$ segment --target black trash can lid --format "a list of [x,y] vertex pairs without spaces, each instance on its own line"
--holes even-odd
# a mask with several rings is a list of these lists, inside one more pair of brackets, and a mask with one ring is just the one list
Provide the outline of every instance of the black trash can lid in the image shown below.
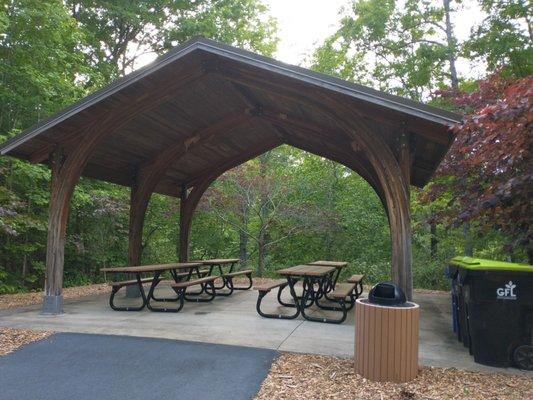
[[405,294],[401,288],[395,283],[391,281],[384,281],[379,283],[372,287],[369,293],[368,297],[368,301],[374,304],[394,306],[400,306],[406,304],[406,298]]

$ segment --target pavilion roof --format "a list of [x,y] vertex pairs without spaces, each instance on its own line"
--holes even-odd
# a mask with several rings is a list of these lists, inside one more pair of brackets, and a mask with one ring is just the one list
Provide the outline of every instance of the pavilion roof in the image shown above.
[[[461,120],[459,115],[420,103],[299,67],[288,65],[254,53],[202,38],[196,38],[175,48],[152,63],[101,89],[5,142],[0,149],[0,153],[39,163],[47,163],[56,148],[68,149],[95,133],[90,129],[109,129],[109,133],[95,147],[82,175],[126,186],[132,185],[138,170],[154,162],[163,154],[176,154],[155,190],[160,193],[177,196],[182,185],[193,186],[199,179],[215,170],[225,171],[282,144],[287,144],[342,163],[358,172],[367,180],[375,179],[366,155],[353,147],[348,130],[358,131],[354,121],[362,122],[396,152],[401,135],[408,135],[412,154],[410,184],[421,187],[428,181],[447,151],[454,138],[448,128]],[[185,147],[185,151],[176,151],[177,146]]]

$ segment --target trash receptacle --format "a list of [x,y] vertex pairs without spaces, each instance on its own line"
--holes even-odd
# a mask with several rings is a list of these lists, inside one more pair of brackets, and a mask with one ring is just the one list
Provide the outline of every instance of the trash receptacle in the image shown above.
[[367,299],[357,299],[355,309],[355,369],[357,373],[368,379],[379,381],[405,382],[414,379],[418,373],[419,306],[411,302],[406,302],[405,295],[399,286],[389,281],[376,284],[370,291]]
[[468,347],[476,362],[487,365],[501,367],[517,366],[522,369],[533,370],[533,266],[529,265],[463,257],[455,257],[450,261],[450,266],[457,269],[456,277],[460,340]]

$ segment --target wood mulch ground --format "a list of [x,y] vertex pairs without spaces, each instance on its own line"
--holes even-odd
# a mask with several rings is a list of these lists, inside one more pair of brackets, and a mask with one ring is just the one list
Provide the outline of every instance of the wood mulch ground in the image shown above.
[[31,342],[43,339],[53,334],[53,332],[47,331],[37,331],[26,329],[16,329],[4,327],[0,327],[0,356],[7,354],[11,352],[24,345],[31,343]]
[[321,356],[284,353],[274,363],[255,400],[286,399],[296,400],[300,399],[311,400],[333,399],[338,400],[353,399],[378,400],[439,400],[443,399],[496,400],[518,400],[533,399],[533,381],[531,377],[473,372],[447,368],[423,367],[415,380],[405,384],[372,382],[354,373],[352,360]]

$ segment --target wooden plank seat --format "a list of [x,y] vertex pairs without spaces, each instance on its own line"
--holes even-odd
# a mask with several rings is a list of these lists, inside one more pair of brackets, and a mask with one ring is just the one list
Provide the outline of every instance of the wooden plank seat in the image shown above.
[[[285,278],[273,281],[258,285],[253,288],[258,291],[258,297],[256,305],[256,309],[259,315],[266,318],[285,319],[293,319],[298,317],[300,313],[299,309],[295,305],[290,303],[286,303],[282,301],[281,296],[282,291],[288,286],[288,282]],[[296,312],[292,314],[268,313],[261,310],[261,304],[264,297],[271,291],[276,288],[278,289],[277,298],[279,303],[284,306],[289,307],[295,308]]]
[[[109,300],[109,304],[112,309],[116,311],[140,311],[145,307],[146,303],[146,297],[144,291],[140,290],[142,301],[142,305],[138,306],[128,306],[126,307],[118,306],[114,303],[115,297],[117,293],[121,288],[140,284],[136,278],[131,280],[109,282],[108,285],[112,287],[111,294]],[[150,283],[157,285],[160,280],[156,279],[154,283],[154,278],[141,278],[140,280],[141,284],[145,284]]]
[[338,283],[335,288],[332,292],[328,294],[328,298],[329,297],[336,300],[340,299],[344,299],[350,296],[353,292],[357,284],[353,283]]
[[[251,288],[253,284],[252,279],[252,272],[251,268],[246,270],[243,270],[226,273],[221,275],[225,281],[226,285],[230,290],[230,294],[235,290],[247,290]],[[248,285],[242,286],[235,286],[233,282],[233,277],[244,276],[248,279]]]
[[[213,300],[215,296],[214,282],[217,276],[208,276],[197,279],[185,280],[178,282],[174,282],[169,285],[176,292],[177,296],[178,306],[174,308],[166,307],[155,307],[149,303],[148,307],[151,311],[162,312],[178,312],[183,308],[185,300],[197,302],[208,302]],[[198,285],[202,287],[200,294],[205,294],[208,295],[203,297],[199,296],[187,296],[187,288]],[[152,286],[149,295],[150,299],[152,296],[152,290],[155,286]]]
[[[108,282],[108,285],[114,287],[121,288],[127,286],[137,285],[138,283],[136,279],[131,279],[133,280],[120,281]],[[153,279],[154,278],[144,278],[140,280],[142,284],[151,283]]]
[[360,274],[355,274],[348,278],[347,281],[349,283],[355,283],[356,285],[356,298],[358,298],[363,292],[363,281],[364,275]]

